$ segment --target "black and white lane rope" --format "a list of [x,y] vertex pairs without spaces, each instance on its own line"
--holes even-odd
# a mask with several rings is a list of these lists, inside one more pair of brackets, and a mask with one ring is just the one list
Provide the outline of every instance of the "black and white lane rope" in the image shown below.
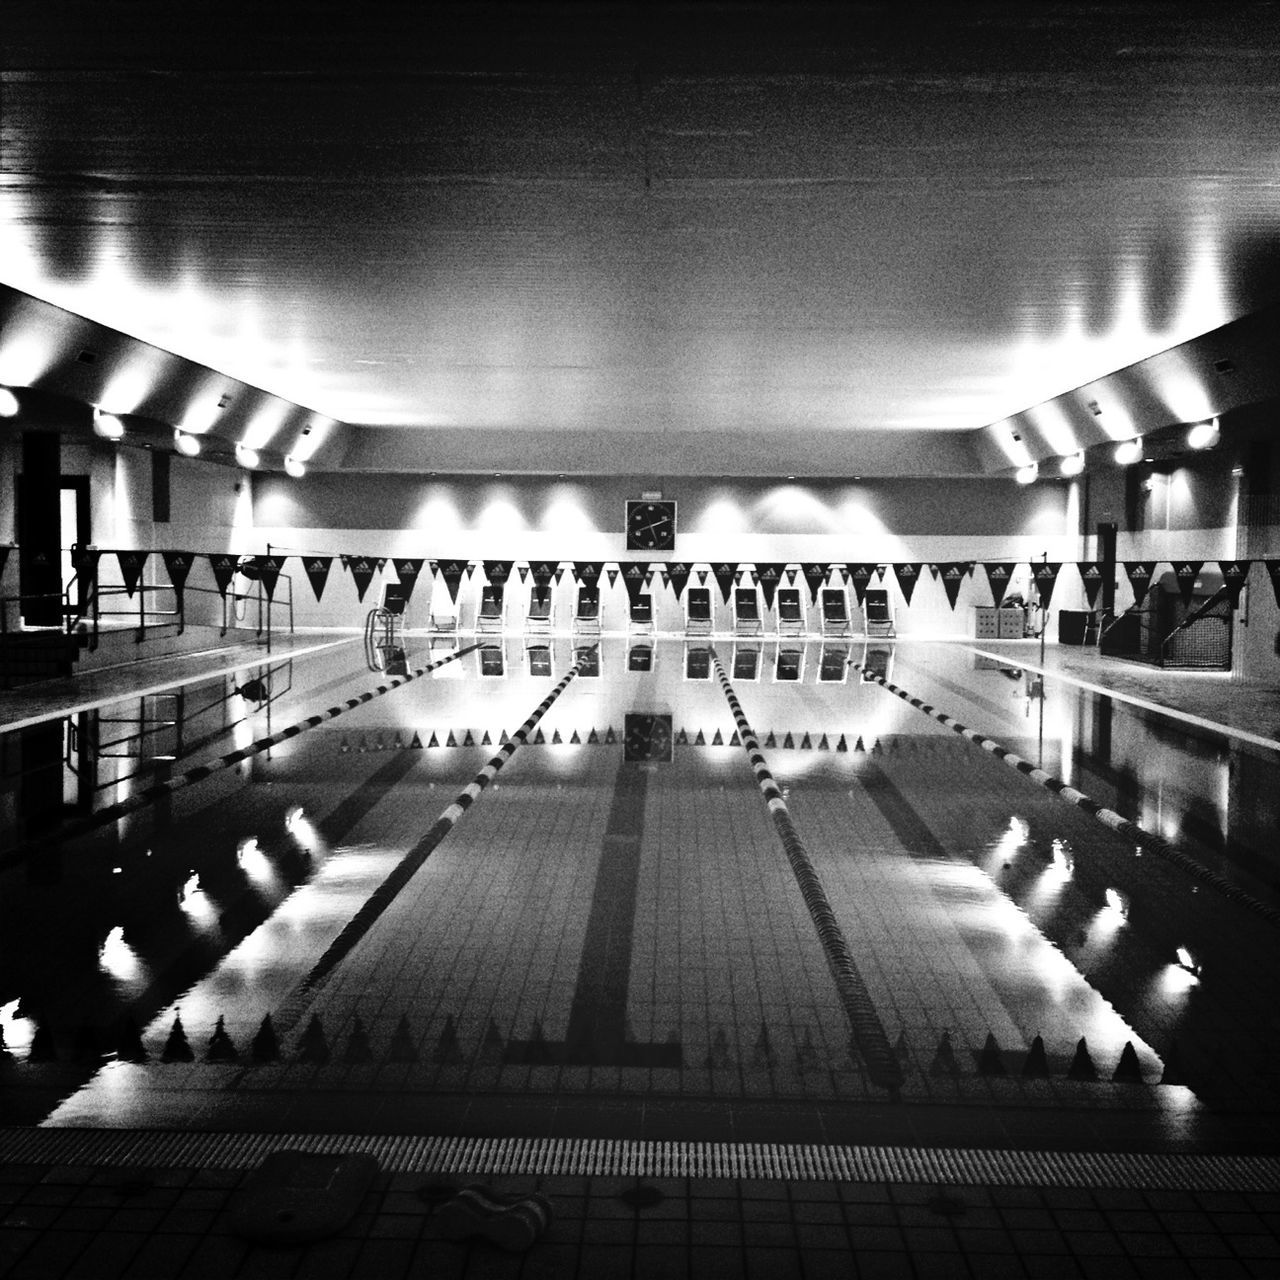
[[417,844],[407,852],[341,931],[295,990],[278,1020],[282,1028],[291,1025],[301,1013],[300,1007],[346,957],[387,909],[416,872],[449,833],[515,752],[527,739],[544,715],[584,667],[590,663],[598,646],[580,650],[579,660],[511,737],[444,811]]
[[252,757],[325,722],[457,660],[481,646],[477,643],[452,652],[440,659],[352,698],[206,763],[149,786],[114,804],[61,826],[57,830],[22,843],[6,853],[3,862],[51,845],[64,843],[115,821],[181,789],[204,780],[213,774]]
[[709,650],[718,680],[734,717],[742,745],[747,752],[759,786],[779,834],[786,855],[817,934],[851,1028],[853,1041],[865,1064],[872,1083],[887,1090],[896,1099],[904,1079],[901,1068],[818,875],[792,821],[788,806],[762,755],[757,738],[744,713],[715,650]]
[[1188,875],[1210,886],[1225,897],[1267,920],[1270,924],[1280,927],[1280,911],[1249,894],[1154,832],[1150,832],[1004,747],[995,740],[978,733],[857,662],[849,662],[852,668],[915,708],[991,754],[1047,790],[1070,802],[1114,831],[1174,865]]

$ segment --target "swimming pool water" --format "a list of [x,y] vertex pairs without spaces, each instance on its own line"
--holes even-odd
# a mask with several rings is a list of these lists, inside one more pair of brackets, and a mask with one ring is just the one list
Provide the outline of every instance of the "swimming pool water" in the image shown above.
[[[16,1059],[4,1092],[9,1117],[55,1124],[368,1131],[855,1138],[948,1130],[983,1141],[1102,1142],[1126,1132],[1185,1143],[1212,1133],[1212,1116],[1273,1114],[1275,926],[1059,799],[858,673],[864,666],[1186,847],[1263,901],[1274,877],[1239,775],[1270,776],[1258,751],[1204,739],[955,645],[715,641],[716,654],[759,740],[903,1078],[896,1105],[869,1072],[704,644],[605,637],[598,647],[559,637],[491,643],[78,840],[7,854],[0,1024]],[[351,647],[260,666],[59,724],[58,800],[100,808],[386,681]],[[576,664],[582,664],[513,755],[376,916],[367,907],[377,888]],[[645,716],[649,746],[670,717],[671,759],[627,760],[627,716]],[[162,1062],[179,1015],[194,1062]],[[269,1014],[280,1059],[257,1062],[252,1047]],[[147,1062],[123,1061],[121,1027],[139,1031]],[[237,1058],[206,1061],[219,1018]],[[1141,1081],[1111,1080],[1128,1043]],[[1048,1077],[1022,1074],[1037,1036]],[[342,958],[316,981],[317,966],[340,935]],[[409,649],[408,670],[450,653]],[[1081,1038],[1100,1080],[1079,1076]]]

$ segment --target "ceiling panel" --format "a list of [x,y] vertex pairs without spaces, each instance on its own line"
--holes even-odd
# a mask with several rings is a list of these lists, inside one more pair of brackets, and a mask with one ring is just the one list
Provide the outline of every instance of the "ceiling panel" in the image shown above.
[[803,440],[813,466],[836,462],[856,433],[970,431],[1258,309],[1280,295],[1279,9],[1273,5],[658,6],[341,6],[131,5],[127,25],[116,7],[7,0],[0,128],[0,281],[347,423],[418,429],[490,463],[518,433],[723,440]]

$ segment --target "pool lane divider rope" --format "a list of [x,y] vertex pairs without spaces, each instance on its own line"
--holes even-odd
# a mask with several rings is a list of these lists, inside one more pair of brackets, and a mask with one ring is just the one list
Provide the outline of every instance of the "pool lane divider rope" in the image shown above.
[[747,752],[759,786],[782,841],[783,848],[815,928],[851,1028],[854,1045],[864,1061],[872,1084],[885,1089],[896,1101],[904,1078],[902,1068],[895,1054],[818,875],[792,821],[786,802],[761,753],[759,743],[744,713],[714,647],[709,651],[719,682],[735,720],[742,745]]
[[1145,829],[1009,750],[993,739],[980,734],[857,662],[850,662],[850,666],[866,679],[879,684],[889,692],[984,750],[1049,791],[1073,804],[1119,834],[1169,862],[1188,875],[1210,886],[1227,898],[1265,919],[1274,926],[1280,927],[1280,911],[1243,890],[1157,834]]
[[434,671],[480,647],[478,643],[452,652],[445,657],[347,700],[234,751],[226,753],[216,759],[154,784],[121,801],[65,825],[54,831],[18,845],[4,854],[0,864],[9,862],[14,856],[71,840],[134,812],[163,797],[207,778],[213,774],[245,760],[414,680]]
[[362,939],[516,751],[523,744],[545,714],[579,673],[593,658],[597,645],[581,651],[582,656],[521,726],[445,810],[418,843],[408,851],[340,932],[294,991],[278,1021],[285,1029],[291,1024],[290,1014],[300,1014],[298,1004],[307,1000]]

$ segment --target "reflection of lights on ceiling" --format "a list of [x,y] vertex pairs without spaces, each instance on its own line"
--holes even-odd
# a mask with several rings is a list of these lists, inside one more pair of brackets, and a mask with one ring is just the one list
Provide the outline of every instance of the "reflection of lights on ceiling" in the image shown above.
[[177,451],[187,457],[195,457],[201,452],[201,444],[197,437],[180,430],[175,430],[174,437]]
[[1022,485],[1028,485],[1034,482],[1038,477],[1039,471],[1037,463],[1033,462],[1019,468],[1015,474],[1015,478],[1018,483]]
[[1129,904],[1125,896],[1113,887],[1108,887],[1105,892],[1105,900],[1108,909],[1127,919],[1129,915]]
[[1086,463],[1083,451],[1074,453],[1062,458],[1060,464],[1060,474],[1065,477],[1079,475],[1084,469]]
[[1176,951],[1178,965],[1192,975],[1198,977],[1200,973],[1200,965],[1190,951],[1184,946],[1179,946]]
[[119,418],[112,414],[95,411],[94,418],[94,430],[101,437],[114,440],[120,440],[125,434],[125,428],[123,423]]
[[12,417],[17,415],[20,406],[18,400],[13,391],[6,387],[0,387],[0,417]]
[[257,412],[251,420],[243,438],[243,443],[249,447],[259,449],[268,444],[280,429],[288,410],[287,406],[279,402],[272,402]]
[[313,824],[300,807],[291,810],[286,818],[286,827],[297,843],[309,852],[314,853],[318,849],[320,842],[319,836]]
[[260,455],[257,451],[242,444],[237,444],[235,448],[235,455],[237,460],[241,465],[251,469],[257,467],[260,462]]
[[1209,421],[1198,423],[1190,428],[1187,435],[1187,443],[1190,448],[1200,450],[1216,446],[1220,440],[1220,433],[1217,418]]
[[1183,995],[1198,983],[1197,977],[1179,964],[1170,963],[1161,971],[1159,979],[1159,988],[1162,995],[1166,1000],[1172,1000]]
[[313,423],[303,429],[289,454],[300,463],[308,463],[328,435],[330,429],[329,425],[319,425]]
[[1117,464],[1127,466],[1137,462],[1142,457],[1143,449],[1143,440],[1140,435],[1130,440],[1125,441],[1117,445],[1114,454],[1114,459]]
[[217,914],[213,904],[200,886],[198,874],[193,872],[183,886],[179,896],[179,904],[182,911],[195,922],[202,925],[210,925],[215,919]]
[[197,406],[193,406],[184,414],[181,424],[181,430],[193,434],[202,434],[208,431],[216,421],[220,412],[220,402],[206,400]]
[[19,999],[15,999],[0,1007],[0,1030],[3,1034],[8,1050],[22,1053],[28,1050],[35,1031],[35,1024],[33,1020],[18,1016]]
[[298,479],[303,478],[306,473],[306,469],[305,465],[293,456],[286,456],[284,460],[284,469],[289,476]]
[[1028,416],[1055,454],[1067,455],[1079,449],[1079,443],[1061,405],[1055,402],[1047,402],[1028,411]]
[[137,411],[153,388],[159,375],[156,367],[147,367],[138,362],[122,369],[111,377],[101,395],[101,402],[109,406],[115,413],[132,413]]

